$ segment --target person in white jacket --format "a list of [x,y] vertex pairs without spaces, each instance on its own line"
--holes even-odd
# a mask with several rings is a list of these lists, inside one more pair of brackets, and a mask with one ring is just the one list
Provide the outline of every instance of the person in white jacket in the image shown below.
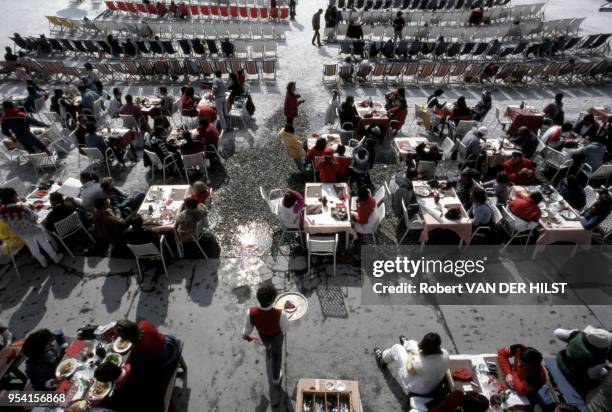
[[396,344],[384,351],[379,348],[374,348],[374,354],[379,367],[384,368],[390,365],[397,368],[398,374],[397,378],[406,394],[426,395],[433,391],[440,385],[448,370],[448,364],[449,356],[447,351],[441,347],[441,337],[436,333],[427,333],[419,343],[414,340],[407,340],[404,336],[400,336],[400,344]]
[[341,103],[340,98],[340,94],[339,90],[335,89],[332,92],[332,98],[327,109],[325,117],[325,124],[334,124],[337,117],[336,113],[339,108]]

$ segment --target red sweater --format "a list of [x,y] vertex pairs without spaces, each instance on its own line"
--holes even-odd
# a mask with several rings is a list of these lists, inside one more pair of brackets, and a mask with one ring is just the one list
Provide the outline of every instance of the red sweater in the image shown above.
[[[522,351],[526,348],[524,345],[517,344],[499,349],[498,354],[498,363],[504,374],[504,377],[510,374],[512,375],[514,384],[514,389],[518,395],[529,395],[535,393],[546,382],[546,376],[543,368],[540,364],[539,371],[534,371],[529,367],[521,363],[519,359]],[[510,363],[510,358],[514,358],[514,363]]]
[[314,147],[308,151],[308,158],[311,160],[315,160],[316,157],[322,157],[326,155],[333,155],[333,150],[331,147],[327,147],[322,151],[318,150]]
[[428,412],[454,412],[460,407],[461,407],[464,399],[465,393],[459,390],[455,390],[448,395],[436,406],[428,410]]
[[263,310],[258,307],[251,307],[249,310],[250,322],[258,331],[261,336],[273,337],[274,336],[281,332],[280,323],[280,319],[282,312],[280,309],[273,308],[269,310]]
[[389,110],[390,118],[399,122],[399,124],[393,123],[392,129],[396,130],[400,130],[403,125],[407,116],[407,108],[402,106],[396,106],[394,107],[393,107]]
[[159,355],[165,342],[165,336],[157,330],[155,326],[149,321],[143,320],[138,323],[141,335],[139,341],[134,346],[133,353],[143,356],[147,356],[155,357]]
[[321,183],[335,183],[337,176],[337,165],[332,161],[327,161],[323,160],[316,166],[319,171],[319,175]]
[[507,174],[510,181],[516,184],[529,184],[533,182],[536,178],[526,179],[518,173],[523,169],[535,170],[534,164],[530,159],[522,158],[520,162],[514,162],[513,159],[509,159],[504,163],[503,168],[505,173]]
[[366,200],[357,200],[357,208],[355,218],[355,222],[362,224],[366,224],[368,221],[370,216],[376,207],[376,202],[374,198],[370,195]]
[[522,219],[528,221],[538,221],[541,216],[541,211],[538,205],[529,197],[523,197],[520,193],[518,197],[510,202],[509,207],[510,211],[517,216]]
[[284,115],[289,118],[293,118],[297,117],[298,113],[298,99],[296,95],[290,93],[286,93],[284,105]]
[[211,124],[215,123],[217,119],[217,114],[216,109],[210,106],[204,105],[198,107],[199,115],[200,118],[207,118]]
[[342,179],[347,177],[349,172],[349,167],[352,161],[352,159],[348,157],[335,155],[334,157],[336,162],[336,176],[338,179]]
[[216,127],[211,122],[205,130],[198,128],[198,137],[200,141],[204,144],[217,146],[219,139],[219,133]]

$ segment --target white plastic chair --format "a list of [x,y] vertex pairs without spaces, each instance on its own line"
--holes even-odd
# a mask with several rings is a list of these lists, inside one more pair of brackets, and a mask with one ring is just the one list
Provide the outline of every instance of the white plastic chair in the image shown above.
[[[272,189],[267,194],[261,185],[260,188],[260,194],[262,198],[266,203],[269,210],[272,214],[276,214],[278,205],[283,193],[281,189]],[[274,194],[278,194],[278,197],[273,197]]]
[[188,185],[190,184],[189,177],[189,170],[198,170],[203,169],[205,176],[208,181],[208,173],[206,165],[206,161],[204,152],[199,152],[194,154],[186,155],[181,154],[182,161],[184,166],[184,170]]
[[311,274],[311,255],[322,256],[333,256],[333,276],[336,277],[336,255],[338,243],[338,234],[334,234],[333,236],[312,236],[307,233],[306,238],[308,253],[308,274]]
[[376,202],[376,206],[379,207],[382,203],[383,205],[386,198],[386,193],[387,193],[384,185],[381,185],[376,191],[374,194],[374,198]]
[[199,250],[202,255],[203,255],[204,259],[208,260],[208,256],[207,255],[201,246],[199,242],[200,240],[204,235],[208,226],[207,218],[204,218],[197,222],[196,229],[196,233],[192,238],[193,241]]
[[544,158],[544,167],[548,166],[556,170],[555,174],[551,180],[551,182],[554,182],[559,174],[564,170],[566,171],[566,177],[569,172],[570,168],[573,163],[573,159],[567,157],[561,152],[549,147],[542,151]]
[[119,116],[122,121],[122,127],[125,128],[131,129],[136,131],[139,132],[140,130],[138,122],[133,115],[124,115],[120,114]]
[[88,159],[89,165],[94,167],[98,164],[105,164],[108,172],[108,176],[111,176],[110,165],[109,160],[110,162],[113,156],[112,149],[108,148],[104,154],[97,148],[80,147],[82,151]]
[[39,176],[39,170],[43,171],[43,169],[52,167],[56,170],[58,169],[57,165],[51,156],[46,153],[38,153],[34,154],[23,155],[26,160],[32,165],[38,179]]
[[145,149],[144,152],[151,162],[151,166],[152,182],[155,178],[155,169],[162,169],[163,179],[164,186],[166,182],[166,170],[171,167],[178,171],[177,163],[175,157],[171,154],[165,157],[162,161],[156,153],[150,151]]
[[367,223],[362,225],[363,224],[356,223],[354,227],[354,231],[362,235],[371,235],[376,243],[377,242],[376,231],[377,233],[380,224],[384,219],[386,211],[384,201],[382,204],[376,207],[376,208],[370,215]]
[[168,279],[168,274],[163,251],[164,251],[164,245],[167,248],[173,258],[174,258],[174,254],[170,248],[166,243],[165,236],[161,236],[159,245],[157,246],[152,243],[149,243],[141,245],[134,245],[128,244],[127,246],[132,252],[136,260],[137,267],[138,271],[138,281],[140,282],[142,279],[142,274],[139,259],[161,259],[165,274]]
[[586,209],[590,207],[598,200],[599,196],[599,195],[592,187],[587,185],[584,189],[585,193],[585,200],[586,200],[584,209]]
[[503,229],[507,232],[510,237],[509,241],[504,246],[501,250],[503,252],[510,244],[515,239],[525,237],[527,238],[525,245],[526,248],[534,232],[537,228],[539,224],[538,222],[528,222],[516,216],[509,210],[507,206],[503,206],[501,209],[502,221],[501,219]]
[[401,237],[397,242],[398,247],[400,245],[411,230],[422,230],[424,226],[423,222],[420,217],[419,213],[415,213],[414,217],[411,218],[408,212],[407,207],[403,199],[401,201],[403,218],[406,229],[404,233]]
[[84,226],[81,221],[77,212],[73,212],[72,214],[65,218],[59,221],[54,224],[55,230],[54,235],[60,242],[72,257],[74,257],[74,255],[70,249],[64,241],[68,237],[82,230],[90,239],[95,245],[96,242]]
[[5,251],[4,248],[0,248],[0,256],[6,256],[10,257],[12,263],[18,278],[20,278],[21,277],[19,269],[16,262],[16,257],[18,253],[22,250],[25,245],[22,245],[18,247],[14,248],[11,244],[7,243],[4,243],[3,246],[9,249]]
[[32,184],[23,182],[19,177],[15,177],[11,179],[0,184],[0,188],[13,188],[17,193],[21,197],[26,197],[30,192]]
[[592,170],[591,166],[587,163],[583,163],[581,167],[581,171],[587,176],[587,185],[589,184],[590,180],[595,179],[605,179],[606,181],[605,186],[608,186],[608,182],[612,173],[612,164],[604,164],[594,171]]

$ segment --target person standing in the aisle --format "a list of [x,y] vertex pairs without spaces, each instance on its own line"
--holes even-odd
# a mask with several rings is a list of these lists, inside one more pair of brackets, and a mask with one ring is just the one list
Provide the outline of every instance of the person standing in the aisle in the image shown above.
[[284,311],[273,307],[274,303],[278,294],[276,288],[271,284],[259,288],[256,294],[259,305],[249,308],[246,314],[245,325],[243,331],[243,339],[250,343],[258,339],[251,335],[253,328],[257,329],[261,341],[272,356],[272,380],[273,385],[279,385],[282,379],[282,353],[284,336],[288,329],[289,325],[289,321]]
[[296,0],[290,0],[289,4],[290,20],[295,21],[296,11],[296,4],[297,4]]
[[229,129],[228,119],[228,115],[226,103],[226,86],[221,77],[222,75],[221,71],[217,70],[215,73],[215,77],[212,88],[215,105],[216,110],[219,123],[221,129],[225,130]]
[[313,16],[312,21],[312,25],[314,33],[312,40],[312,45],[315,45],[315,39],[317,42],[317,46],[321,48],[320,33],[320,24],[321,16],[323,12],[323,9],[319,9]]
[[293,121],[298,115],[298,108],[304,101],[299,94],[296,93],[296,82],[289,82],[287,86],[287,90],[285,98],[284,107],[284,114],[287,120],[286,124],[293,126]]

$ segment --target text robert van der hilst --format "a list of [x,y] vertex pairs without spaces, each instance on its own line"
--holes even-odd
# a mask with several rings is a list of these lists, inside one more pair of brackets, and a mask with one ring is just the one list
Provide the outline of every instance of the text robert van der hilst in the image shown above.
[[[377,294],[506,294],[565,294],[568,286],[567,282],[472,282],[468,282],[449,285],[425,282],[413,283],[402,282],[398,284],[388,284],[377,282],[372,285],[373,292]],[[487,258],[479,259],[451,260],[431,259],[422,258],[412,259],[397,256],[394,260],[374,260],[372,264],[372,277],[380,278],[387,274],[401,275],[414,278],[420,273],[453,275],[459,278],[471,274],[481,274],[485,272]]]

